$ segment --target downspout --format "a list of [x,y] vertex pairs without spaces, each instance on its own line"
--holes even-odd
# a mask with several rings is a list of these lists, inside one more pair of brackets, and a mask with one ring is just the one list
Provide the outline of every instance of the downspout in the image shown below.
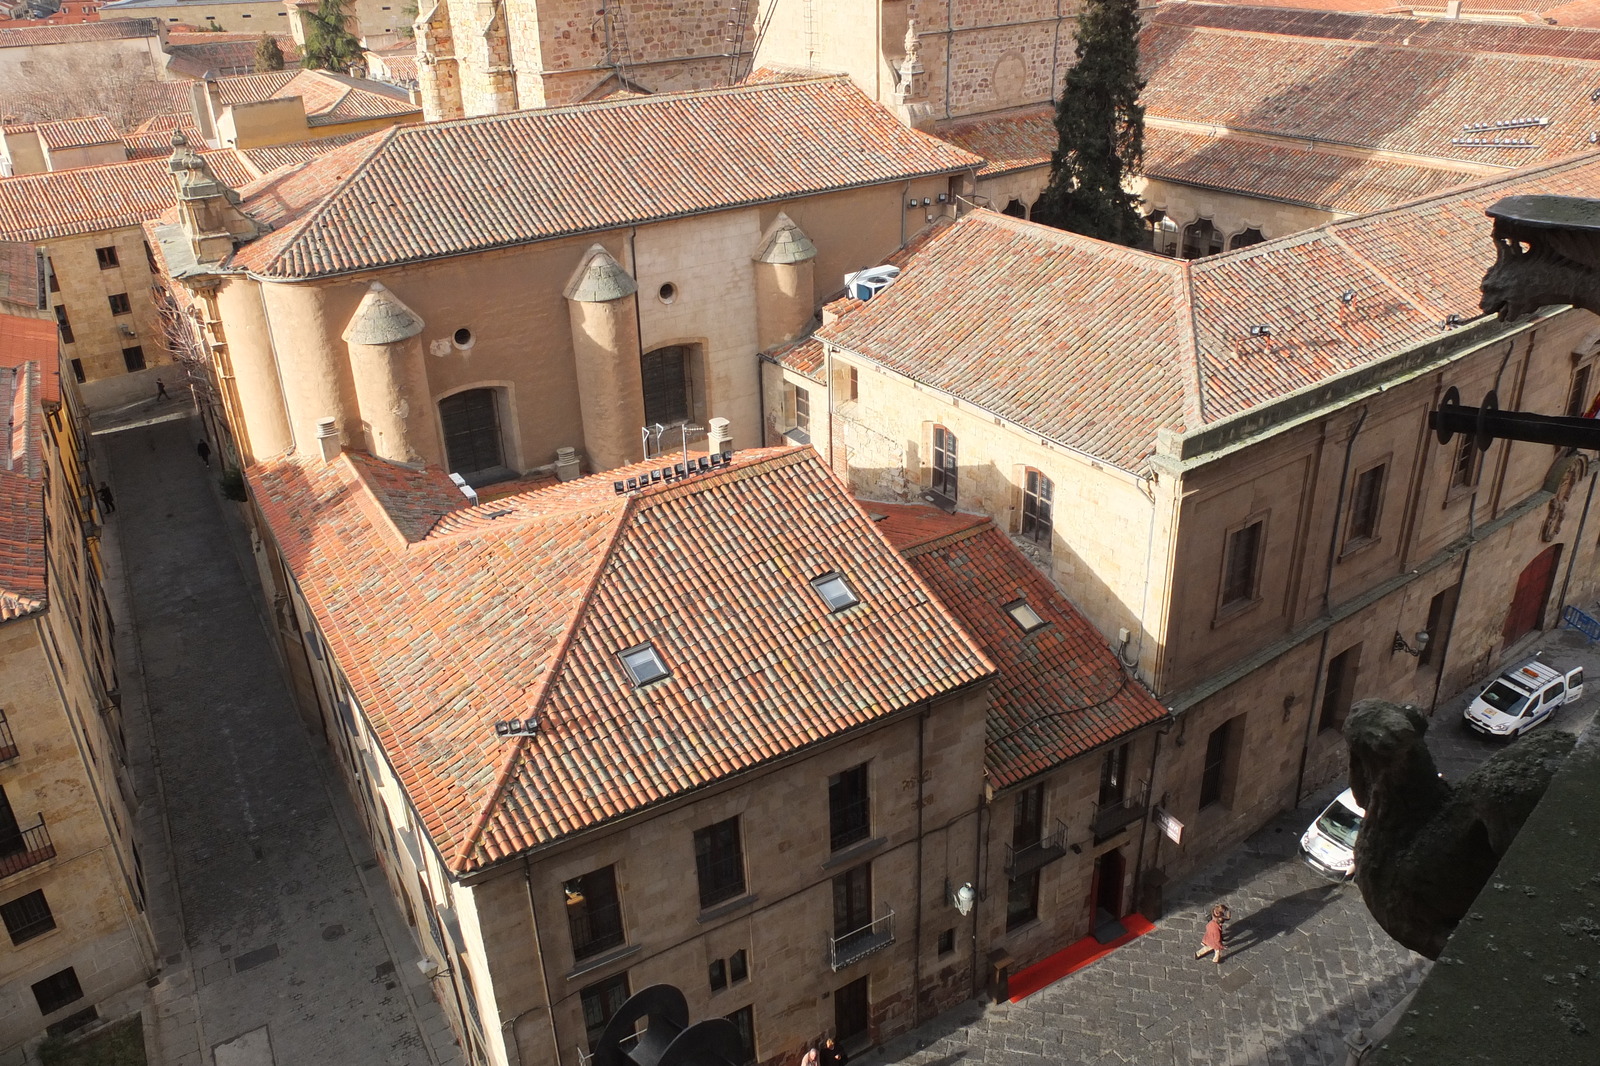
[[918,719],[917,744],[917,793],[916,894],[913,964],[913,1029],[921,1025],[923,996],[921,976],[923,913],[923,897],[925,893],[924,868],[924,757],[925,727],[929,711],[925,707]]
[[[1145,858],[1148,830],[1153,812],[1153,806],[1155,778],[1162,738],[1171,727],[1170,719],[1165,727],[1156,731],[1145,795],[1147,810],[1142,825],[1133,882],[1133,901],[1136,909],[1139,905],[1145,869]],[[1144,917],[1154,920],[1150,914]],[[1158,850],[1160,837],[1156,840]]]
[[969,999],[978,996],[980,962],[979,957],[979,935],[981,906],[986,894],[986,882],[982,873],[982,861],[984,853],[984,823],[988,805],[987,784],[985,790],[979,793],[974,832],[975,839],[974,874],[976,886],[972,911],[971,947],[972,957]]
[[[1332,527],[1324,587],[1323,614],[1331,614],[1331,595],[1347,487],[1355,443],[1370,409],[1364,404],[1348,438]],[[1325,681],[1328,650],[1332,626],[1328,625],[1322,631],[1313,686],[1307,698],[1307,721],[1293,799],[1297,808],[1300,803],[1311,742],[1321,710],[1320,692]]]
[[[560,1062],[560,1050],[554,1019],[553,1004],[550,993],[545,955],[539,933],[539,925],[536,914],[530,860],[524,857],[524,870],[534,943],[539,959],[538,970],[552,1047],[556,1062]],[[517,1066],[525,1066],[520,1044],[516,1034],[516,1026],[525,1016],[541,1008],[536,1005],[523,1011],[502,1025],[503,1038],[509,1033],[510,1043],[515,1050]]]

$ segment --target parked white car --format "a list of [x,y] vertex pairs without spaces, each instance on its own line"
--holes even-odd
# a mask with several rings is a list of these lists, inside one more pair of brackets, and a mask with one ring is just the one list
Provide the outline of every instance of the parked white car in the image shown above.
[[1351,790],[1346,789],[1329,804],[1303,834],[1300,841],[1301,852],[1307,863],[1321,872],[1349,878],[1354,872],[1354,849],[1365,811],[1356,803]]
[[1534,658],[1504,672],[1492,680],[1466,710],[1464,717],[1467,725],[1479,733],[1497,737],[1514,737],[1526,732],[1550,717],[1556,709],[1580,698],[1583,692],[1583,672],[1581,667],[1563,672]]

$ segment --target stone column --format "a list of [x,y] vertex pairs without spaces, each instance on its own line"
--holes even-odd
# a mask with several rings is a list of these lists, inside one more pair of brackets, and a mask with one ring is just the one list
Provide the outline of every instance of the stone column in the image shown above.
[[563,293],[568,301],[585,446],[591,471],[600,472],[643,459],[641,430],[645,421],[635,282],[601,245],[592,246]]
[[372,282],[341,337],[347,344],[359,412],[366,431],[368,448],[374,456],[395,462],[443,466],[443,450],[433,415],[420,334],[425,327],[422,319],[379,282]]
[[814,263],[817,251],[811,241],[787,215],[780,212],[755,256],[758,349],[764,351],[793,340],[805,334],[813,318],[815,306]]

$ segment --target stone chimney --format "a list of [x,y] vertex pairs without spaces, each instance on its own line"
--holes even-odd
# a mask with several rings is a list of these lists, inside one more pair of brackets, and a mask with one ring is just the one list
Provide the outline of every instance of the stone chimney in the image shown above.
[[264,231],[240,206],[241,200],[238,193],[214,175],[203,156],[191,146],[183,133],[175,132],[172,139],[173,151],[169,158],[168,169],[173,181],[182,225],[197,264],[216,264],[228,257],[237,245],[260,236]]
[[318,420],[317,425],[317,440],[322,458],[326,462],[330,462],[339,456],[342,450],[340,435],[336,419],[331,417],[326,417]]

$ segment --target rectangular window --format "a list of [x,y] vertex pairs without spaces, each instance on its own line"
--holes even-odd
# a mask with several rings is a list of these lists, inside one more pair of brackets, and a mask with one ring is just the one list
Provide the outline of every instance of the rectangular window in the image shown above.
[[1346,541],[1346,546],[1374,539],[1378,533],[1386,469],[1386,464],[1380,464],[1358,474],[1350,502],[1350,515]]
[[122,315],[131,313],[131,306],[128,297],[126,293],[110,294],[108,301],[111,311],[115,315]]
[[836,939],[870,926],[872,922],[871,910],[872,900],[871,863],[864,863],[833,878],[834,912],[834,935]]
[[735,984],[748,979],[748,969],[747,954],[745,949],[740,949],[730,956],[728,962],[728,974],[730,983]]
[[1103,808],[1121,804],[1125,797],[1129,758],[1129,744],[1123,744],[1106,753],[1102,766],[1099,795],[1099,806]]
[[136,345],[121,349],[126,369],[130,372],[144,369],[146,365],[146,359],[141,345]]
[[71,369],[75,379],[80,384],[85,382],[86,378],[82,359],[78,358],[72,358],[70,362]]
[[1225,607],[1248,602],[1256,598],[1259,560],[1264,522],[1256,521],[1230,533],[1227,539],[1221,604]]
[[1042,837],[1044,786],[1039,784],[1019,792],[1015,801],[1013,821],[1012,847],[1019,850],[1037,844]]
[[1039,544],[1050,545],[1052,531],[1053,483],[1039,471],[1030,469],[1026,473],[1023,500],[1021,534]]
[[1588,364],[1577,368],[1574,372],[1566,408],[1566,417],[1582,417],[1587,411],[1590,405],[1589,388],[1591,368]]
[[1358,644],[1333,657],[1328,663],[1318,729],[1325,730],[1337,730],[1341,728],[1353,702],[1362,645]]
[[699,888],[700,906],[704,908],[745,893],[745,874],[743,866],[739,817],[734,817],[694,832],[694,845]]
[[13,944],[17,945],[56,928],[56,924],[43,892],[39,889],[0,906],[0,920],[3,920]]
[[62,341],[69,344],[74,342],[74,336],[66,308],[62,305],[58,305],[54,308]]
[[853,401],[859,399],[859,384],[858,369],[854,367],[850,367],[848,374],[848,380],[847,399]]
[[870,834],[870,807],[868,765],[865,763],[830,777],[828,786],[830,823],[830,850],[836,851],[868,838]]
[[60,285],[53,266],[53,262],[47,258],[46,261],[46,266],[48,277],[48,290],[52,293],[60,293]]
[[942,931],[939,935],[937,945],[937,953],[941,957],[954,953],[955,948],[955,932],[953,928]]
[[732,1023],[739,1035],[742,1057],[736,1066],[746,1066],[756,1061],[755,1032],[753,1018],[753,1006],[748,1006],[726,1016],[726,1020]]
[[83,992],[73,968],[69,967],[31,985],[41,1014],[47,1016],[64,1007],[83,998]]
[[798,386],[793,389],[794,405],[794,427],[809,434],[810,426],[809,394],[807,390]]
[[1040,881],[1042,871],[1035,870],[1023,877],[1011,880],[1008,885],[1007,899],[1006,926],[1008,933],[1037,919]]
[[708,968],[708,981],[712,992],[719,991],[728,986],[728,978],[726,960],[719,958],[711,961]]
[[589,1048],[592,1053],[606,1026],[629,997],[628,974],[623,973],[584,988],[579,992]]
[[1218,727],[1208,737],[1202,776],[1199,806],[1204,808],[1222,801],[1224,793],[1225,772],[1233,721],[1229,720]]
[[1478,453],[1472,433],[1458,435],[1452,470],[1451,486],[1456,487],[1470,487],[1475,484],[1478,465],[1477,461]]
[[930,484],[931,490],[953,504],[958,500],[958,445],[956,436],[942,426],[935,426],[933,430],[933,459]]
[[601,869],[566,882],[564,890],[575,959],[580,960],[623,943],[625,938],[616,886],[614,865]]
[[119,260],[117,250],[114,246],[96,248],[96,256],[100,270],[110,269],[119,265]]

